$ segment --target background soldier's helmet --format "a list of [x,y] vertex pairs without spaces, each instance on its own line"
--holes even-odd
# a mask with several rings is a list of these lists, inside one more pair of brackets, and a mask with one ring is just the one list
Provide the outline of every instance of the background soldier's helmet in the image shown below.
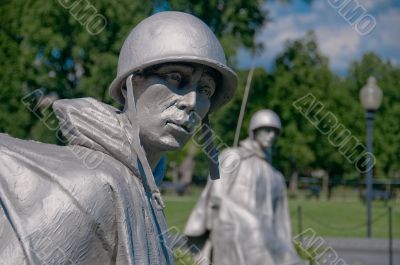
[[109,87],[109,93],[116,100],[123,104],[124,100],[121,91],[121,87],[128,75],[154,65],[171,62],[179,62],[196,63],[209,66],[219,72],[222,78],[211,100],[210,112],[215,110],[227,102],[233,97],[237,84],[237,77],[234,71],[226,65],[226,58],[222,47],[214,34],[205,23],[192,15],[180,12],[169,11],[158,13],[144,20],[134,28],[126,39],[121,49],[119,57],[117,76]]
[[279,117],[274,111],[267,109],[263,109],[258,111],[252,116],[250,123],[249,130],[250,135],[252,135],[253,131],[259,128],[264,127],[269,127],[276,128],[279,132],[280,133],[282,132],[282,128],[281,121]]

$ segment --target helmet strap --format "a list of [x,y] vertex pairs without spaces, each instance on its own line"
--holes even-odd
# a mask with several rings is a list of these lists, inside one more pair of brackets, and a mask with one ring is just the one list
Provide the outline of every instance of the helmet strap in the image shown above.
[[144,179],[149,191],[150,191],[152,199],[155,203],[157,210],[162,210],[165,206],[160,193],[155,183],[153,173],[146,156],[142,145],[140,139],[139,132],[139,128],[137,120],[137,113],[136,104],[133,92],[133,82],[134,74],[132,74],[127,77],[126,81],[127,97],[125,104],[126,106],[126,111],[133,130],[133,141],[131,144],[131,151],[137,155],[139,161],[143,168],[144,174]]
[[250,139],[253,140],[254,140],[254,130],[250,130],[249,133]]

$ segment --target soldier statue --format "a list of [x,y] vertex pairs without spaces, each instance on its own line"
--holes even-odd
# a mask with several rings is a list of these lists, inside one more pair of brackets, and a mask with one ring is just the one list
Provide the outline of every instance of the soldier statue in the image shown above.
[[[181,149],[190,138],[194,127],[201,122],[208,123],[208,114],[228,102],[233,96],[237,82],[236,74],[227,65],[223,49],[213,32],[199,19],[189,14],[178,12],[160,12],[142,21],[130,32],[120,51],[117,75],[109,88],[110,96],[125,106],[120,110],[91,98],[72,99],[55,101],[53,108],[60,124],[60,129],[69,143],[66,147],[16,139],[0,133],[0,265],[80,264],[97,265],[115,264],[119,265],[154,264],[161,265],[174,263],[163,210],[164,204],[156,184],[163,178],[165,166],[163,152]],[[91,159],[82,159],[82,153],[88,153]],[[211,161],[210,166],[217,166],[216,161]],[[216,179],[219,173],[213,170]]]
[[[277,114],[271,110],[260,110],[251,117],[249,132],[249,137],[241,142],[239,147],[226,149],[221,154],[220,161],[230,165],[231,171],[223,170],[219,181],[214,183],[208,183],[190,217],[186,226],[185,231],[191,242],[195,242],[200,249],[195,257],[199,264],[230,265],[274,265],[305,264],[298,257],[291,240],[290,218],[288,212],[285,181],[281,173],[271,165],[270,152],[273,143],[282,130],[281,121]],[[235,152],[240,159],[224,159],[231,156]]]

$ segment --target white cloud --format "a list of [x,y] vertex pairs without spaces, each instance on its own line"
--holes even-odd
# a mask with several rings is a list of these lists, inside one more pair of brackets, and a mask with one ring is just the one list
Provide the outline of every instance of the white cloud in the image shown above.
[[391,2],[387,0],[358,0],[359,4],[368,10],[371,10],[375,8],[380,5],[385,4],[387,4]]
[[358,34],[355,34],[354,29],[350,27],[344,27],[336,29],[328,28],[324,27],[316,28],[316,33],[319,45],[321,50],[323,54],[327,55],[330,59],[330,63],[334,70],[340,70],[346,68],[349,62],[359,53],[360,37]]
[[398,28],[400,24],[400,9],[391,9],[387,13],[381,14],[377,17],[377,26],[375,32],[381,43],[383,45],[391,46],[396,47],[400,47],[400,32]]
[[397,58],[391,58],[389,59],[392,64],[395,65],[400,66],[400,60]]
[[295,20],[291,17],[283,17],[275,22],[270,23],[266,29],[262,32],[258,38],[259,41],[263,43],[266,49],[261,56],[255,58],[256,65],[262,65],[264,66],[270,64],[275,56],[281,52],[282,52],[286,42],[290,40],[294,40],[303,37],[304,33],[302,29],[298,27]]
[[[259,35],[257,39],[265,44],[266,50],[259,56],[255,60],[256,65],[263,66],[267,66],[271,65],[274,57],[283,50],[286,41],[301,38],[311,29],[315,31],[320,48],[323,54],[329,57],[333,69],[340,72],[346,70],[352,60],[356,60],[364,53],[368,51],[374,51],[384,58],[398,63],[400,55],[399,47],[400,45],[400,32],[397,28],[400,23],[400,8],[391,4],[391,0],[381,0],[383,1],[369,0],[359,1],[359,3],[367,9],[368,14],[372,14],[376,19],[377,25],[370,35],[364,36],[359,35],[353,26],[347,23],[345,19],[339,15],[337,9],[331,7],[326,0],[314,1],[309,10],[295,11],[293,5],[286,5],[275,2],[266,6],[272,17],[273,21],[265,26]],[[241,51],[239,54],[239,62],[241,67],[249,67],[250,58],[248,54]]]
[[400,32],[398,29],[398,25],[400,25],[400,9],[394,8],[376,15],[377,26],[372,32],[371,34],[361,38],[359,50],[363,52],[372,51],[379,54],[383,58],[391,61],[394,65],[400,66],[399,61],[400,63]]

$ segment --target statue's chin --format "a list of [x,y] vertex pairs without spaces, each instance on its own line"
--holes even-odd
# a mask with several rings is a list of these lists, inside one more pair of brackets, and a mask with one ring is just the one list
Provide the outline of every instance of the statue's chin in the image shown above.
[[182,139],[171,136],[167,136],[169,137],[164,137],[160,138],[156,145],[159,146],[160,150],[165,151],[173,151],[181,149],[185,146],[188,140],[189,139]]
[[261,147],[263,150],[267,150],[271,148],[272,144],[268,142],[269,143],[265,142],[263,143],[259,143]]

